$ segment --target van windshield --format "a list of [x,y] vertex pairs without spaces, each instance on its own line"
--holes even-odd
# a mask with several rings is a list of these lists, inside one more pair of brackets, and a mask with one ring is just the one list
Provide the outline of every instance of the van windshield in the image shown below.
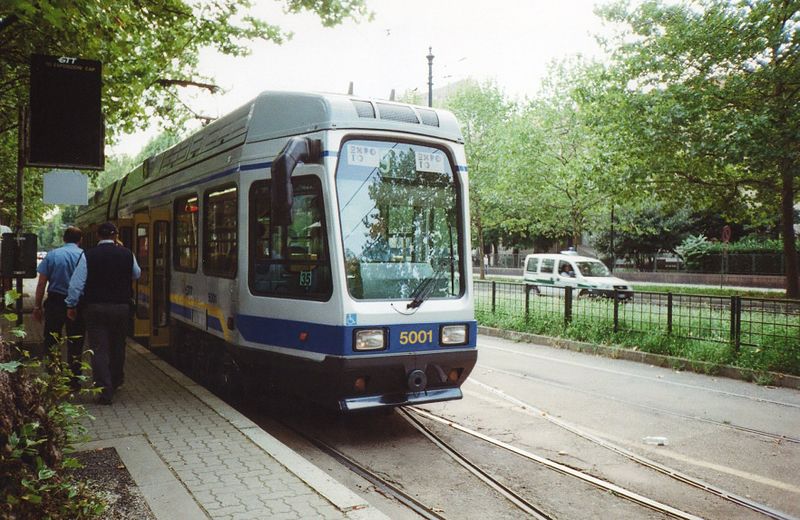
[[585,277],[603,277],[610,276],[610,272],[604,264],[598,261],[586,261],[582,262],[577,262],[577,266],[580,273]]

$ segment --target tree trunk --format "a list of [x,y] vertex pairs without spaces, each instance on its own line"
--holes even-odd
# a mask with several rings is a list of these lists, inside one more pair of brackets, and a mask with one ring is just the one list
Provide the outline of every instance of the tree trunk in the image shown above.
[[474,217],[475,223],[475,227],[478,237],[478,248],[479,276],[480,280],[485,280],[486,272],[484,264],[484,256],[485,258],[483,231],[480,217],[476,207]]
[[783,248],[785,263],[785,281],[786,297],[794,299],[800,298],[800,284],[798,268],[798,256],[795,242],[794,221],[793,162],[789,160],[783,160],[780,166],[782,179],[781,198],[781,206],[782,210],[781,221]]

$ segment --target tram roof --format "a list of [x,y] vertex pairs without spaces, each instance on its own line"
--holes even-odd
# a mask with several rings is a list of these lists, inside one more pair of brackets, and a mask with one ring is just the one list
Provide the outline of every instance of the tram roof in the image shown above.
[[348,95],[298,92],[267,91],[261,93],[251,104],[252,110],[247,133],[247,141],[251,142],[320,130],[337,129],[370,129],[393,130],[441,138],[461,142],[463,138],[455,117],[448,111],[389,101],[364,98]]
[[[125,177],[119,187],[126,192],[157,178],[170,174],[234,146],[319,131],[342,129],[394,131],[462,142],[463,138],[456,117],[449,111],[384,100],[371,99],[349,95],[320,93],[283,91],[265,91],[249,102],[215,121],[167,150],[147,159]],[[110,187],[95,193],[87,209],[107,205],[112,191]]]
[[463,143],[461,131],[453,114],[448,111],[389,101],[365,99],[347,95],[300,92],[267,91],[262,93],[253,100],[224,116],[167,150],[145,161],[140,175],[128,180],[128,188],[141,183],[146,179],[166,175],[237,145],[326,130],[342,129],[396,131],[439,138]]

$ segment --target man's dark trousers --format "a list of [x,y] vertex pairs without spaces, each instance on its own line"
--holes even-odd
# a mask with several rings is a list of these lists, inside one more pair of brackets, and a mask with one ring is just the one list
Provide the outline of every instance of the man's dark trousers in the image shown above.
[[84,341],[84,320],[81,312],[78,313],[78,318],[74,321],[67,319],[66,312],[65,295],[50,291],[44,303],[44,341],[45,355],[50,352],[51,347],[59,342],[62,333],[62,329],[66,328],[67,344],[67,359],[69,367],[75,376],[79,376],[81,372],[81,359]]
[[102,388],[101,398],[111,402],[114,390],[123,383],[124,376],[123,371],[125,355],[125,342],[130,308],[128,304],[117,304],[111,303],[93,304],[86,305],[85,319],[86,323],[87,347],[93,349],[92,367],[95,385]]

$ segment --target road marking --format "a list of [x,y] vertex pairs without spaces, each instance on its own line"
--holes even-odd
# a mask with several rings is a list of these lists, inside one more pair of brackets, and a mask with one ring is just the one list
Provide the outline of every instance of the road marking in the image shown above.
[[[785,482],[779,481],[760,475],[721,465],[711,462],[686,456],[670,450],[663,449],[663,447],[655,449],[644,447],[645,450],[693,465],[710,469],[762,484],[780,489],[800,495],[800,487],[795,486]],[[625,443],[623,439],[618,439],[614,441]]]

